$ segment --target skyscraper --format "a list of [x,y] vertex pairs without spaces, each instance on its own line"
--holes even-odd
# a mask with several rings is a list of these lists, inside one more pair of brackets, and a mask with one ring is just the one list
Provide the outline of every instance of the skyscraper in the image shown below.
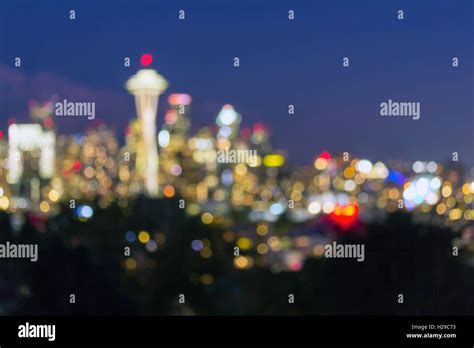
[[188,138],[187,134],[190,126],[190,122],[189,118],[190,110],[191,96],[187,94],[181,94],[173,93],[168,98],[169,107],[165,114],[163,126],[158,136],[158,142],[160,146],[160,180],[168,185],[171,185],[181,191],[185,188],[185,183],[182,174],[184,170],[188,171],[192,165],[192,153],[187,146]]
[[[129,92],[134,95],[138,117],[141,121],[142,125],[143,147],[141,152],[143,155],[143,161],[137,163],[142,163],[137,169],[142,175],[144,182],[145,194],[150,197],[159,197],[158,170],[159,163],[158,160],[156,121],[157,110],[159,95],[168,87],[168,82],[153,69],[141,69],[127,81],[126,87]],[[142,65],[146,66],[151,64],[151,55],[145,54],[141,58]]]
[[168,100],[170,107],[165,117],[165,125],[167,129],[169,129],[171,135],[184,139],[190,126],[189,114],[190,112],[190,106],[192,99],[191,95],[185,94],[181,94],[176,93],[169,95]]
[[33,210],[37,210],[42,196],[42,188],[48,185],[54,174],[56,150],[56,136],[52,129],[52,103],[47,102],[43,104],[30,103],[30,117],[37,122],[28,124],[20,124],[12,123],[8,129],[8,169],[7,182],[11,185],[13,199],[17,201],[20,208],[28,208]]

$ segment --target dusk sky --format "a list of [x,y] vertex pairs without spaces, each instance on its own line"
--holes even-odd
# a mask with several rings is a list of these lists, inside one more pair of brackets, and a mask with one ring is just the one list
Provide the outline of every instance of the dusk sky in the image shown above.
[[[190,93],[193,98],[191,118],[193,130],[213,122],[222,104],[231,103],[242,116],[244,126],[260,121],[270,126],[275,148],[286,149],[292,163],[309,164],[314,156],[324,150],[335,152],[348,151],[372,160],[447,160],[455,150],[463,163],[474,165],[473,105],[474,89],[473,60],[474,59],[473,0],[381,1],[214,1],[203,0],[175,1],[20,1],[0,0],[0,129],[6,131],[8,118],[15,116],[19,123],[28,120],[27,103],[30,98],[43,99],[55,93],[61,99],[96,102],[97,116],[114,129],[121,140],[128,121],[135,116],[134,100],[124,88],[125,81],[140,68],[139,56],[147,51],[154,55],[153,67],[171,83],[160,103],[158,121],[161,127],[167,94],[175,92]],[[380,103],[389,100],[421,103],[421,118],[417,121],[404,117],[387,118],[379,115]],[[58,125],[60,133],[83,131],[92,122],[85,119],[61,119]],[[341,63],[344,56],[350,57],[350,68],[344,68]],[[14,67],[14,57],[22,57],[22,68]],[[186,21],[178,20],[179,9],[186,10]],[[131,67],[123,67],[124,56],[132,58]],[[451,67],[452,57],[459,57],[459,68]],[[287,18],[290,8],[296,11],[294,22]],[[233,57],[240,57],[240,68],[233,68]],[[288,115],[288,104],[295,104],[295,115]],[[69,9],[76,10],[76,20],[69,20]],[[404,10],[405,20],[397,20],[398,9]]]

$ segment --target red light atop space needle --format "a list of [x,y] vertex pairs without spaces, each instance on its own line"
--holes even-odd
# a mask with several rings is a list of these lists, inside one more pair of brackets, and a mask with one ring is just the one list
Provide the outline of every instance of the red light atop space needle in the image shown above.
[[140,61],[141,65],[145,67],[151,65],[153,61],[153,57],[152,54],[148,53],[145,53],[141,56]]

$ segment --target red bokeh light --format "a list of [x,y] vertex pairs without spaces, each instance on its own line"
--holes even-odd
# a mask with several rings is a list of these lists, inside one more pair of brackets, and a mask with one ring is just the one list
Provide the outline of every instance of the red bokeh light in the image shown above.
[[72,165],[72,169],[77,172],[79,172],[82,168],[83,167],[82,163],[78,160],[74,160],[73,164]]
[[175,124],[178,119],[178,115],[176,112],[176,111],[170,109],[166,112],[165,117],[165,123],[170,124]]
[[336,205],[333,211],[328,217],[337,225],[345,229],[350,227],[357,221],[358,217],[359,207],[355,204],[350,204],[346,205]]
[[180,93],[169,94],[168,100],[169,104],[174,105],[188,105],[191,103],[192,99],[191,95]]
[[140,62],[142,66],[148,66],[152,64],[153,58],[151,54],[150,53],[146,53],[142,55],[140,59]]
[[266,131],[267,129],[267,127],[262,123],[257,123],[253,125],[253,131],[258,133],[262,133]]
[[53,124],[53,119],[50,117],[46,117],[43,122],[44,127],[49,129],[52,128]]
[[300,271],[302,269],[302,265],[301,261],[297,260],[293,260],[289,265],[289,268],[293,271]]
[[331,156],[329,152],[325,151],[323,151],[320,155],[319,157],[323,159],[327,160],[331,159]]

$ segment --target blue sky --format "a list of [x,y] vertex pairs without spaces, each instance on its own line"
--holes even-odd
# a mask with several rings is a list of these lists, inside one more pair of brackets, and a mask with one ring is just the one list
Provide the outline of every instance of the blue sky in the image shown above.
[[[184,92],[193,95],[192,124],[195,129],[213,122],[220,107],[226,103],[232,103],[242,115],[244,125],[262,121],[270,126],[275,147],[287,149],[292,163],[307,163],[324,149],[332,152],[349,151],[372,160],[400,159],[445,160],[455,151],[460,153],[460,160],[474,166],[473,103],[474,92],[473,63],[473,4],[472,0],[388,1],[312,1],[308,0],[222,1],[195,0],[183,1],[49,1],[2,0],[0,4],[0,129],[5,129],[8,117],[26,120],[26,103],[29,98],[42,98],[52,92],[71,97],[71,91],[96,99],[98,116],[117,130],[119,136],[130,118],[134,117],[133,100],[124,89],[124,81],[139,68],[140,53],[151,52],[155,58],[153,66],[170,81],[167,93]],[[421,118],[417,121],[404,118],[384,118],[379,115],[379,104],[389,99],[421,102]],[[87,120],[59,125],[60,132],[80,131],[87,127]],[[22,69],[13,68],[13,58],[22,57]],[[456,70],[451,67],[452,56],[459,57],[460,65]],[[295,104],[296,115],[287,115],[287,104]],[[296,19],[289,22],[287,15],[289,8],[296,11]],[[344,55],[350,58],[350,69],[341,67]],[[123,57],[132,57],[132,67],[123,67]],[[186,10],[186,21],[177,20],[179,9]],[[165,105],[163,97],[158,115],[161,124]],[[76,10],[76,21],[68,20],[69,9]],[[405,20],[397,20],[397,9],[404,9]],[[235,69],[232,64],[234,57],[239,57],[241,66]],[[10,87],[20,80],[18,91]],[[61,88],[54,86],[60,78]]]

